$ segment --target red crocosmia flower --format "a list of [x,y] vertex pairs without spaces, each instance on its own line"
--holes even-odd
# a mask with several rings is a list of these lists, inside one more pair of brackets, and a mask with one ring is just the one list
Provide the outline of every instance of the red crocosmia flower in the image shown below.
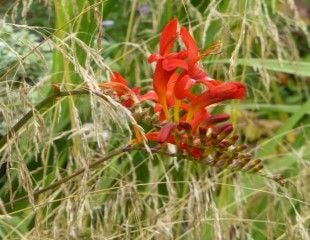
[[178,84],[175,85],[175,94],[178,99],[182,99],[186,97],[190,97],[191,95],[189,89],[194,85],[196,80],[205,79],[209,80],[207,73],[200,68],[198,62],[201,58],[202,55],[199,55],[199,49],[195,41],[185,27],[181,27],[180,34],[182,40],[186,48],[186,59],[175,58],[173,59],[166,58],[163,62],[163,66],[166,71],[170,71],[179,68],[184,69],[178,80]]
[[128,98],[121,101],[122,105],[126,107],[130,107],[136,102],[138,102],[138,98],[137,97],[140,91],[140,88],[136,87],[130,89],[128,86],[127,82],[123,76],[117,72],[113,72],[112,77],[111,75],[111,80],[110,84],[119,84],[119,86],[113,88],[117,93],[119,97],[125,96]]
[[[207,77],[207,73],[199,67],[198,61],[202,59],[204,57],[209,55],[210,54],[214,54],[220,49],[220,45],[221,44],[217,43],[211,46],[202,53],[199,52],[199,49],[196,42],[188,31],[185,27],[181,27],[180,34],[181,38],[185,45],[187,50],[187,55],[188,59],[187,60],[188,68],[187,72],[190,76],[191,78],[198,79],[206,78]],[[181,65],[178,67],[182,67]]]
[[111,80],[110,82],[102,83],[99,84],[99,87],[106,90],[111,89],[115,91],[117,96],[121,98],[123,97],[123,99],[121,99],[121,104],[126,107],[128,108],[132,107],[134,103],[143,102],[141,101],[151,100],[155,101],[159,100],[155,92],[151,90],[143,95],[140,95],[140,88],[138,87],[129,88],[127,82],[123,76],[117,72],[113,72],[111,76]]
[[180,35],[183,42],[186,47],[186,54],[180,54],[179,56],[172,58],[166,58],[163,63],[164,68],[168,71],[173,69],[180,68],[184,69],[189,76],[194,79],[199,79],[207,77],[207,73],[200,68],[198,64],[198,62],[202,57],[207,55],[208,54],[204,54],[200,55],[199,50],[199,49],[196,42],[185,27],[181,27],[180,31]]
[[181,54],[173,56],[175,57],[166,58],[163,62],[163,66],[166,71],[176,70],[174,69],[179,68],[186,70],[187,75],[188,73],[191,77],[196,79],[201,78],[206,76],[205,72],[199,68],[197,63],[200,58],[199,53],[199,49],[195,41],[191,36],[187,29],[183,27],[181,27],[180,34],[182,40],[186,47],[186,51]]
[[209,84],[209,86],[208,90],[197,96],[192,100],[189,111],[187,116],[187,120],[188,120],[192,119],[193,115],[202,110],[207,106],[226,100],[233,99],[243,99],[245,96],[245,86],[242,84],[238,82],[226,82],[228,83],[223,83],[216,85]]
[[124,77],[122,77],[122,75],[117,72],[113,72],[112,76],[111,77],[111,82],[119,83],[125,86],[129,89],[136,95],[138,96],[140,93],[140,88],[138,87],[129,88],[128,85],[128,84]]
[[173,19],[165,26],[160,37],[160,49],[159,54],[154,54],[149,57],[149,62],[157,61],[153,78],[153,86],[156,93],[159,101],[162,106],[165,115],[167,119],[169,119],[169,115],[166,96],[167,84],[169,79],[173,73],[173,71],[166,71],[163,67],[162,63],[164,59],[168,56],[178,35],[177,32],[177,20]]
[[[196,42],[185,27],[181,26],[178,35],[177,29],[178,23],[176,19],[172,19],[164,28],[160,37],[160,46],[159,53],[153,54],[148,58],[149,63],[156,62],[153,80],[154,91],[149,92],[141,96],[137,94],[139,101],[150,100],[154,102],[154,113],[159,114],[159,123],[163,124],[162,129],[157,129],[146,134],[147,139],[160,144],[169,143],[176,145],[181,152],[197,159],[207,155],[209,151],[216,151],[217,146],[224,148],[228,146],[232,140],[225,139],[233,130],[232,124],[227,123],[219,127],[218,124],[227,121],[230,115],[224,114],[211,115],[208,108],[211,105],[230,99],[242,99],[245,95],[245,87],[242,83],[234,82],[223,83],[208,77],[207,73],[201,68],[199,61],[204,57],[208,55],[217,53],[220,45],[216,44],[201,53]],[[185,48],[177,52],[172,52],[172,49],[178,37],[179,34]],[[207,89],[200,93],[193,92],[193,88],[200,85],[204,85]],[[211,134],[207,135],[208,129],[212,129]],[[173,112],[173,120],[171,117],[169,112]],[[214,136],[216,134],[220,134],[220,137]],[[123,79],[118,79],[119,83]]]

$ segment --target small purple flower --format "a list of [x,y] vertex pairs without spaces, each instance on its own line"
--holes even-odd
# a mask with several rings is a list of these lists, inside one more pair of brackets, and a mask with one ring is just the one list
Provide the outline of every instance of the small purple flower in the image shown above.
[[149,5],[145,3],[144,4],[140,4],[138,9],[139,9],[140,14],[144,16],[148,15],[148,14],[150,11]]

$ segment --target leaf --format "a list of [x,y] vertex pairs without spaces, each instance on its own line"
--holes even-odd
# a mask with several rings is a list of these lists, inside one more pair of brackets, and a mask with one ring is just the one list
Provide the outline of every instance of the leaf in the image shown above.
[[[266,59],[256,58],[253,58],[249,59],[238,59],[237,62],[238,65],[243,65],[252,67],[255,69],[260,68],[264,68],[273,71],[277,72],[281,72],[306,77],[310,77],[310,62],[300,61],[295,61],[283,60],[281,61],[277,59]],[[230,63],[230,59],[222,59],[218,60],[212,60],[204,61],[205,64],[223,63],[226,64]]]
[[246,109],[253,110],[268,110],[276,112],[280,112],[295,113],[299,111],[300,110],[300,106],[298,105],[277,104],[244,104],[240,103],[239,105],[240,109],[243,109],[248,110]]
[[262,157],[271,154],[275,149],[278,144],[286,134],[289,131],[294,128],[294,127],[303,116],[307,114],[310,114],[310,100],[308,100],[304,105],[300,107],[299,111],[295,112],[284,124],[277,132],[273,138],[267,141],[263,144],[265,146],[261,148],[261,150],[257,152],[257,157]]

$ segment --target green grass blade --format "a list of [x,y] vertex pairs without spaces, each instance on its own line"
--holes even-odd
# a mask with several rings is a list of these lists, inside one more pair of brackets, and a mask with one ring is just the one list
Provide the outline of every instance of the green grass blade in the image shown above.
[[299,111],[300,110],[300,106],[298,105],[277,104],[251,104],[246,103],[244,104],[239,104],[239,108],[245,110],[253,110],[253,109],[261,111],[263,110],[266,111],[280,112],[295,113]]
[[309,100],[302,106],[301,106],[299,111],[298,111],[289,118],[285,123],[277,132],[273,138],[263,144],[264,146],[258,151],[257,156],[258,157],[262,157],[271,154],[275,149],[278,144],[283,138],[287,132],[294,128],[294,127],[303,116],[307,114],[310,114],[310,100]]
[[[277,59],[266,59],[252,58],[250,59],[238,59],[237,62],[238,65],[243,65],[251,67],[255,68],[253,69],[264,68],[273,71],[277,72],[281,72],[306,77],[310,77],[310,62],[300,61],[296,61],[284,60],[280,61]],[[204,63],[208,64],[221,63],[228,64],[230,63],[230,59],[221,59],[219,60],[212,60],[204,61]]]

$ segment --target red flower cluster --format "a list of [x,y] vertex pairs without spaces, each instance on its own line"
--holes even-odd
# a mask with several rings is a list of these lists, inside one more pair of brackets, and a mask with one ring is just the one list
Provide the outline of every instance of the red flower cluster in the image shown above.
[[[155,62],[156,64],[153,79],[153,84],[154,90],[141,96],[139,88],[129,88],[124,78],[119,73],[114,72],[110,82],[100,84],[101,89],[113,89],[120,101],[124,106],[130,108],[135,104],[146,100],[150,100],[154,102],[154,113],[159,115],[158,122],[162,124],[162,128],[157,131],[153,131],[146,134],[148,140],[160,143],[171,143],[176,145],[183,151],[189,153],[192,157],[199,158],[205,155],[201,150],[204,146],[210,145],[210,141],[204,142],[201,141],[202,133],[215,135],[216,134],[222,134],[220,139],[215,142],[220,146],[229,145],[224,141],[224,137],[233,131],[232,124],[225,124],[217,128],[215,124],[225,121],[230,117],[226,114],[211,115],[208,110],[210,106],[225,100],[234,99],[240,99],[244,98],[245,92],[245,86],[238,82],[229,82],[223,83],[217,80],[210,78],[206,72],[200,66],[199,61],[204,57],[211,53],[215,52],[219,46],[215,45],[201,53],[195,41],[186,28],[181,26],[179,32],[177,19],[173,19],[165,26],[160,37],[160,46],[159,53],[153,54],[147,59],[150,63]],[[185,49],[177,52],[171,51],[179,38],[183,42]],[[197,85],[205,90],[196,95],[192,90]],[[190,147],[190,145],[197,145],[197,147]]]
[[[204,57],[217,50],[218,45],[213,46],[201,53],[195,41],[186,28],[181,26],[178,32],[178,23],[176,18],[167,24],[162,32],[160,39],[160,46],[159,53],[153,54],[148,58],[148,62],[156,62],[155,70],[153,78],[153,84],[158,100],[155,107],[155,111],[160,113],[160,121],[167,123],[157,132],[152,132],[147,134],[148,139],[162,143],[167,142],[175,144],[182,150],[187,151],[193,158],[200,158],[208,154],[205,152],[201,152],[202,147],[210,145],[210,141],[204,142],[201,141],[202,134],[225,134],[225,137],[233,131],[232,124],[225,124],[216,129],[216,124],[227,120],[230,117],[226,114],[211,115],[208,109],[215,104],[225,100],[234,99],[243,99],[245,95],[245,86],[238,82],[229,82],[223,83],[217,80],[210,78],[206,72],[200,66],[199,61]],[[179,37],[185,48],[185,49],[174,53],[172,50]],[[204,87],[205,90],[196,95],[192,90],[197,86]],[[216,142],[220,146],[228,145],[221,135],[221,139]],[[187,134],[181,134],[182,130]]]
[[[214,47],[208,49],[204,52],[200,53],[195,41],[185,27],[181,27],[178,34],[177,29],[178,22],[174,19],[167,24],[162,33],[160,39],[160,49],[159,54],[152,54],[148,59],[149,62],[156,62],[155,72],[153,79],[153,85],[163,112],[167,120],[171,119],[169,110],[173,105],[174,109],[174,121],[178,122],[180,118],[179,111],[180,107],[187,112],[180,119],[188,122],[192,121],[196,114],[206,110],[206,108],[212,104],[220,102],[229,99],[242,99],[245,94],[245,86],[237,82],[222,83],[219,81],[209,78],[207,73],[199,66],[199,60],[212,52]],[[178,52],[172,52],[173,47],[179,35],[186,49]],[[197,84],[206,86],[207,90],[200,94],[196,95],[190,91]],[[202,119],[195,123],[199,125],[206,119]]]
[[[150,55],[147,62],[156,64],[153,79],[153,89],[142,96],[138,87],[129,88],[125,79],[117,72],[113,73],[110,82],[98,85],[102,90],[108,92],[112,90],[112,95],[124,106],[130,109],[136,117],[137,121],[146,116],[151,124],[152,130],[145,134],[149,141],[158,143],[160,147],[167,143],[174,144],[178,149],[177,154],[191,158],[212,166],[227,167],[228,165],[231,169],[252,172],[259,172],[263,167],[260,159],[251,161],[251,155],[245,152],[246,146],[236,144],[238,136],[232,134],[233,128],[231,123],[222,123],[229,119],[229,114],[211,114],[210,109],[225,100],[238,99],[243,99],[245,95],[245,86],[238,82],[223,82],[210,78],[202,68],[199,62],[202,58],[219,51],[219,45],[215,44],[201,53],[196,43],[186,28],[178,25],[177,19],[172,19],[164,28],[160,37],[160,44],[159,53]],[[141,106],[141,102],[149,100],[154,106],[154,117],[150,117],[148,110],[136,115],[135,106]],[[174,52],[174,45],[180,41],[182,50]],[[136,142],[140,142],[143,138],[135,128]],[[278,182],[282,182],[280,178],[271,177]]]

